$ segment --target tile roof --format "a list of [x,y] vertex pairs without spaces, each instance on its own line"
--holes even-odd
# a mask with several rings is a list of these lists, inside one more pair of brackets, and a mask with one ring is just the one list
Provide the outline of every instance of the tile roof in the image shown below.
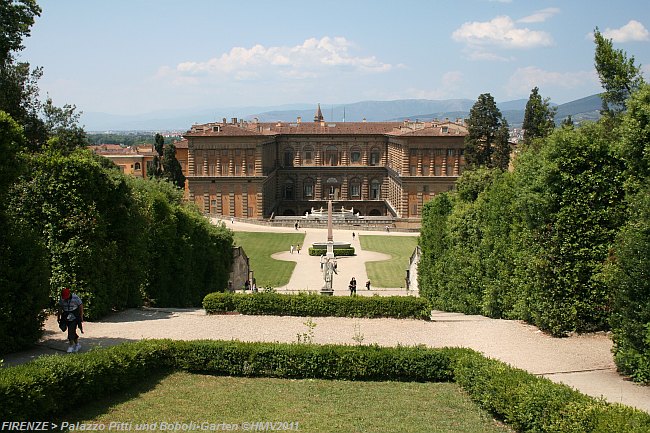
[[210,123],[202,125],[195,125],[184,135],[185,137],[218,136],[224,137],[233,136],[264,136],[287,135],[372,135],[409,136],[449,136],[466,135],[467,131],[464,125],[453,122],[415,122],[405,121],[403,122],[280,122],[271,123],[251,122],[229,123]]
[[187,139],[183,139],[181,140],[174,143],[176,149],[187,149],[188,147],[188,143],[189,143]]
[[151,145],[133,146],[124,146],[117,144],[102,144],[100,145],[92,145],[86,146],[91,150],[97,154],[104,155],[138,156],[141,155],[151,155],[155,152],[152,149]]

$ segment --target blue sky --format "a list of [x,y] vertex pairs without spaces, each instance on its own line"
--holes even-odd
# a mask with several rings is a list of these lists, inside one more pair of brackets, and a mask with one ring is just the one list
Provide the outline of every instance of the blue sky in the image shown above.
[[596,26],[644,67],[645,78],[650,77],[650,8],[646,0],[591,1],[519,0],[390,1],[376,0],[266,1],[172,0],[39,0],[43,13],[36,21],[20,58],[45,69],[40,85],[43,95],[49,94],[57,105],[74,104],[82,111],[121,114],[135,114],[172,109],[276,105],[296,103],[349,103],[368,100],[477,98],[479,94],[490,92],[498,102],[528,97],[531,87],[538,86],[542,95],[560,104],[601,91],[593,63],[594,44],[590,34]]

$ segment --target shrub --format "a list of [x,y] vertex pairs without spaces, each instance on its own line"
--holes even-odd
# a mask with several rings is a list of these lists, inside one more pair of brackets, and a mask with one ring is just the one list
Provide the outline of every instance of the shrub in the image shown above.
[[3,402],[0,406],[0,420],[33,420],[64,413],[71,407],[126,388],[135,384],[144,376],[154,371],[163,369],[170,365],[167,361],[169,351],[173,346],[171,342],[161,341],[144,341],[95,350],[76,356],[44,356],[26,364],[0,370],[0,393]]
[[[349,248],[333,248],[333,252],[335,256],[355,256],[355,250],[354,246]],[[327,250],[322,248],[318,248],[310,247],[309,250],[309,256],[319,256],[327,254]]]
[[446,348],[354,346],[268,343],[248,343],[229,341],[188,341],[148,340],[99,349],[73,356],[55,356],[43,357],[26,364],[0,370],[0,395],[4,398],[0,410],[0,419],[17,421],[58,416],[71,406],[93,399],[104,397],[137,383],[147,374],[177,370],[218,375],[290,378],[311,378],[345,380],[383,380],[437,382],[455,381],[482,407],[521,432],[560,433],[640,433],[650,430],[650,415],[626,406],[611,404],[584,395],[567,387],[511,367],[499,361],[488,359],[470,349]]
[[203,306],[207,313],[220,313],[232,311],[237,311],[242,314],[257,315],[280,315],[317,317],[322,316],[378,318],[380,317],[409,318],[430,320],[431,311],[428,301],[422,298],[403,296],[382,297],[378,296],[368,297],[335,297],[323,296],[316,294],[305,294],[291,295],[272,293],[240,294],[226,293],[211,293],[204,298]]

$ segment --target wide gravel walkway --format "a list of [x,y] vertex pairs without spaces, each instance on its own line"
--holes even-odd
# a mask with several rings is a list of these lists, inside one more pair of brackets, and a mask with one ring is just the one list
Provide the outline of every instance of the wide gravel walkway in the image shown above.
[[[586,394],[635,407],[650,412],[650,388],[633,383],[617,374],[611,353],[612,341],[606,333],[587,334],[558,339],[550,337],[532,326],[519,321],[498,320],[484,317],[433,311],[431,322],[413,320],[381,319],[314,318],[314,344],[330,343],[353,344],[362,336],[364,344],[375,344],[386,346],[423,344],[429,347],[459,346],[471,348],[525,370],[571,386]],[[91,347],[106,346],[145,338],[202,339],[279,342],[297,342],[297,335],[308,332],[305,317],[225,315],[207,315],[201,309],[135,309],[117,313],[98,322],[86,323],[82,338],[83,352]],[[34,350],[4,356],[5,366],[24,362],[42,354],[64,353],[67,344],[54,319],[50,316],[45,325],[45,335]],[[298,262],[290,283],[283,289],[290,291],[320,286],[319,260],[301,252],[300,256],[288,252],[281,257]],[[341,274],[335,287],[337,296],[349,294],[346,283],[353,274],[359,282],[358,292],[364,295],[363,283],[366,279],[363,252],[359,252],[359,260],[349,259],[338,262]],[[269,228],[228,221],[228,226],[236,230],[273,230]],[[370,291],[381,294],[414,294],[399,288]],[[325,230],[313,229],[303,230],[313,239],[326,235]],[[334,238],[351,240],[351,232],[335,231]],[[358,236],[353,245],[358,248]]]

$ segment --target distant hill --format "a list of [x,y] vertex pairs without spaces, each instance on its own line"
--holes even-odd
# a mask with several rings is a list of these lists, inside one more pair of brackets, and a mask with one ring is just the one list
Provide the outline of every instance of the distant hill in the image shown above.
[[[84,113],[81,120],[87,131],[133,131],[188,130],[192,124],[219,121],[225,118],[229,121],[233,117],[249,120],[257,119],[262,122],[295,122],[299,116],[305,122],[312,122],[316,109],[316,104],[293,104],[273,107],[226,107],[210,109],[167,110],[139,115],[113,115],[102,113]],[[388,121],[445,119],[467,118],[475,101],[467,99],[433,100],[416,99],[390,101],[365,101],[347,104],[321,104],[321,110],[326,120],[330,122]],[[575,121],[599,119],[601,104],[599,95],[591,96],[557,106],[556,122],[559,123],[570,114]],[[499,108],[511,127],[520,129],[523,119],[527,99],[521,99],[497,103]]]
[[[559,105],[550,103],[557,108],[555,119],[558,125],[570,114],[574,122],[579,122],[588,120],[593,121],[599,119],[602,102],[599,95],[594,95]],[[501,112],[511,128],[521,128],[524,118],[527,101],[525,98],[520,100],[497,103],[497,106]],[[436,118],[441,119],[448,118],[452,119],[457,117],[468,118],[471,104],[467,111],[459,112],[436,112],[411,116],[401,117],[393,119],[400,121],[408,119],[431,119]]]
[[[365,120],[371,122],[388,121],[418,113],[438,112],[442,113],[461,112],[468,112],[474,102],[467,99],[439,100],[409,99],[405,100],[385,101],[365,101],[347,104],[321,104],[321,110],[326,121],[334,122],[359,122]],[[261,112],[245,116],[247,120],[257,119],[262,122],[273,122],[277,121],[290,122],[295,122],[297,118],[301,117],[303,121],[312,121],[316,111],[316,104],[308,109],[303,110],[273,111]]]
[[565,119],[567,116],[571,115],[573,121],[578,122],[587,120],[594,121],[600,119],[600,111],[602,107],[602,101],[599,94],[596,94],[560,105],[558,108],[556,115],[556,123],[558,123]]

